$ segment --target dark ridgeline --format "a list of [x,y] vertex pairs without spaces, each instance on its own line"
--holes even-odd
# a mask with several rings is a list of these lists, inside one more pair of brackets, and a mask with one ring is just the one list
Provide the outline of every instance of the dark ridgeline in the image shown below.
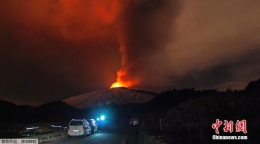
[[37,107],[33,107],[26,105],[24,105],[18,106],[10,102],[5,101],[1,100],[0,102],[0,106],[1,116],[0,122],[8,123],[12,122],[23,123],[44,122],[48,122],[52,121],[57,122],[55,121],[65,120],[65,121],[69,120],[69,118],[75,116],[73,115],[78,115],[78,110],[67,104],[60,101],[58,101],[46,103]]
[[98,117],[102,114],[106,114],[106,117],[112,119],[126,118],[127,119],[131,117],[130,115],[133,115],[140,112],[143,108],[143,104],[127,103],[129,104],[120,105],[113,103],[99,107],[100,106],[82,109],[78,109],[64,102],[60,101],[49,102],[44,104],[37,107],[33,107],[25,105],[18,106],[10,102],[0,100],[0,107],[1,117],[0,121],[2,124],[7,123],[15,123],[26,124],[40,122],[54,122],[69,121],[74,118],[75,119],[86,118],[94,118]]
[[51,102],[46,103],[37,107],[33,107],[26,105],[24,105],[18,106],[12,103],[6,101],[0,100],[0,111],[1,115],[0,124],[0,138],[15,138],[20,137],[19,132],[24,131],[27,126],[35,126],[37,125],[44,126],[44,130],[43,133],[49,131],[53,131],[51,130],[47,130],[51,128],[52,127],[49,125],[57,123],[66,126],[71,119],[74,118],[82,118],[83,110],[80,110],[73,107],[61,101],[57,101]]
[[255,81],[251,81],[245,88],[245,92],[248,94],[255,96],[259,96],[260,92],[260,77],[259,79]]
[[13,103],[1,100],[0,101],[0,113],[1,115],[0,122],[14,122],[18,119],[16,118],[19,118],[17,114],[18,114],[19,110],[17,106],[14,104]]

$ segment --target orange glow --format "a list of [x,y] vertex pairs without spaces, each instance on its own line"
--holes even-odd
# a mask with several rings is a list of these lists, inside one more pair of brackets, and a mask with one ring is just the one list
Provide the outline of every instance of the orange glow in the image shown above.
[[113,83],[110,88],[122,87],[129,88],[139,83],[139,80],[135,79],[129,79],[131,78],[127,77],[127,73],[126,70],[121,69],[121,71],[120,69],[117,73],[117,82]]
[[131,86],[131,84],[130,86],[128,82],[128,85],[125,81],[124,82],[122,78],[123,78],[126,73],[124,72],[126,71],[120,70],[117,72],[117,82],[113,83],[110,88],[121,87],[126,87],[127,88]]
[[118,0],[102,0],[104,1],[99,0],[98,1],[94,1],[94,3],[92,9],[93,13],[91,13],[95,15],[95,17],[96,17],[100,20],[101,20],[102,23],[104,23],[108,24],[114,21],[116,17],[116,16],[119,12],[120,10],[120,6],[118,2]]
[[126,87],[118,82],[116,82],[112,84],[110,88],[111,88],[124,87]]
[[111,26],[116,19],[121,10],[121,6],[118,0],[96,0],[98,1],[92,0],[60,0],[56,15],[52,16],[55,18],[52,21],[54,24],[64,37],[70,40],[89,40],[95,38],[99,38],[102,36],[107,36],[110,32],[112,27]]

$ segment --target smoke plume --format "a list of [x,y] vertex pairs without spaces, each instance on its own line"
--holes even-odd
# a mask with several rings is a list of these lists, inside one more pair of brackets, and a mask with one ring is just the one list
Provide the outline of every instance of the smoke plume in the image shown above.
[[181,88],[216,89],[220,90],[233,89],[243,89],[249,81],[256,79],[260,76],[259,62],[259,41],[260,35],[259,31],[260,27],[258,24],[260,22],[259,9],[257,8],[258,2],[229,0],[229,1],[187,1],[153,1],[143,1],[136,3],[131,3],[127,5],[127,12],[123,13],[123,28],[120,29],[120,39],[122,58],[122,66],[119,72],[119,80],[131,82],[135,87],[143,89],[158,90],[158,91],[175,88]]
[[59,100],[70,96],[107,88],[116,81],[130,88],[149,90],[159,92],[170,89],[179,88],[193,88],[204,89],[215,88],[220,90],[233,89],[243,89],[248,82],[260,78],[259,56],[260,52],[259,44],[260,38],[260,15],[259,2],[242,0],[210,1],[206,0],[196,1],[168,0],[97,0],[21,0],[17,1],[7,0],[0,0],[0,94],[2,99],[12,101],[18,104],[32,103],[36,105],[44,101]]

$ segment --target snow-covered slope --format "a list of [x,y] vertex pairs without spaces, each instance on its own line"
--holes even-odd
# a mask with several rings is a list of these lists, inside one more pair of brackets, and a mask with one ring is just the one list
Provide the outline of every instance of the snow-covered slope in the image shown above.
[[70,97],[62,101],[64,102],[75,107],[80,109],[83,108],[93,107],[107,105],[111,103],[123,104],[130,103],[145,103],[149,101],[157,95],[156,93],[144,91],[127,89],[125,88],[113,88],[111,89],[95,91],[76,96]]

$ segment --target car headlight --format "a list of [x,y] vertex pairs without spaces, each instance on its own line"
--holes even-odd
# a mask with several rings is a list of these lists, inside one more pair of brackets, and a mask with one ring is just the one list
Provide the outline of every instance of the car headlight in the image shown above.
[[100,118],[101,120],[105,120],[105,116],[103,114]]

